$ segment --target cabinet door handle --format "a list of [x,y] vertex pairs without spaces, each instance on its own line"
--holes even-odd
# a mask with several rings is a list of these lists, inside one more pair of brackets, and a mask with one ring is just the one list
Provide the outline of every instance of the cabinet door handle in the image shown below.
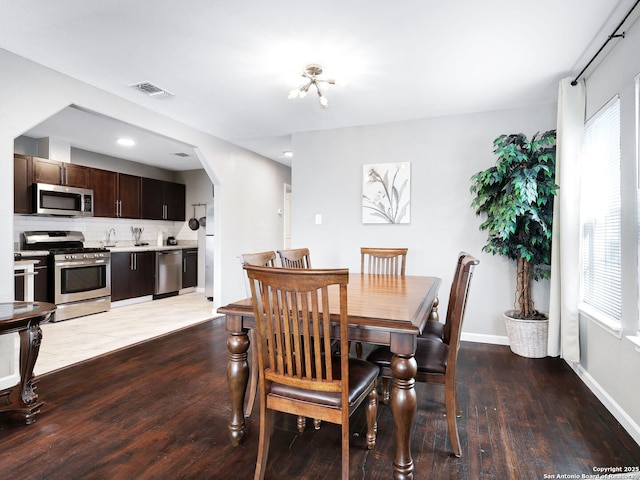
[[183,259],[183,272],[185,273],[187,272],[186,259]]
[[134,271],[134,263],[135,253],[131,253],[130,256],[130,270]]

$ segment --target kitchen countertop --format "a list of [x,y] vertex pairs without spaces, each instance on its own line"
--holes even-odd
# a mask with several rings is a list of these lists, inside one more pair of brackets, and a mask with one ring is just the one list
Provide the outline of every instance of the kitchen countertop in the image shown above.
[[113,252],[131,252],[154,251],[181,250],[184,248],[190,248],[182,245],[168,245],[160,246],[156,245],[136,246],[132,245],[128,246],[104,247]]
[[27,257],[43,256],[47,256],[49,255],[49,251],[45,250],[41,251],[37,250],[18,250],[14,253],[18,253],[20,254],[22,258]]
[[[118,252],[132,252],[155,251],[159,251],[180,250],[188,248],[198,248],[197,244],[193,243],[184,243],[186,244],[170,245],[166,245],[160,246],[151,244],[142,246],[126,245],[111,247],[105,247],[111,252],[117,253]],[[20,254],[21,258],[24,258],[40,256],[48,256],[50,251],[44,250],[16,250],[15,253]],[[86,246],[92,246],[91,244]]]

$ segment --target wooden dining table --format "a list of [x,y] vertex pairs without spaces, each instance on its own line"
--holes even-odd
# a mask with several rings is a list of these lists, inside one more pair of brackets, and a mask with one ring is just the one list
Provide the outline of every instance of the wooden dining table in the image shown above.
[[[390,407],[393,418],[396,440],[396,450],[393,462],[393,479],[413,479],[414,466],[410,450],[412,432],[417,412],[417,400],[414,388],[417,366],[414,358],[418,336],[433,315],[432,310],[436,302],[441,279],[429,276],[396,276],[361,273],[350,273],[347,292],[348,300],[348,328],[349,340],[385,345],[389,345],[394,357],[391,365],[393,374]],[[243,442],[245,433],[244,399],[249,376],[247,355],[250,345],[248,330],[256,327],[251,298],[234,302],[218,309],[218,313],[226,315],[226,329],[230,335],[227,341],[229,356],[227,373],[231,403],[231,414],[228,426],[231,445],[238,446]],[[338,307],[338,288],[329,291],[336,297],[330,299],[330,304]]]

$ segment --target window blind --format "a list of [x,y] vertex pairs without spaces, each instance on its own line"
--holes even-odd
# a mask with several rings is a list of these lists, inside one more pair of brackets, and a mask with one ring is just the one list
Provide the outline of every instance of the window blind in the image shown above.
[[582,258],[582,301],[610,319],[621,322],[621,208],[620,185],[620,101],[617,95],[590,119],[585,126],[581,188]]

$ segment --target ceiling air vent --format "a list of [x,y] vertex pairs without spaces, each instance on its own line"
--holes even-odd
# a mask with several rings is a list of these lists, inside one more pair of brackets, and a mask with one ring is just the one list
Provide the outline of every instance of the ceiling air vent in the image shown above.
[[174,94],[150,82],[142,82],[134,84],[128,85],[150,96],[159,98],[173,96]]
[[186,153],[182,152],[177,152],[179,153],[174,153],[174,155],[181,157],[189,157],[190,155]]

